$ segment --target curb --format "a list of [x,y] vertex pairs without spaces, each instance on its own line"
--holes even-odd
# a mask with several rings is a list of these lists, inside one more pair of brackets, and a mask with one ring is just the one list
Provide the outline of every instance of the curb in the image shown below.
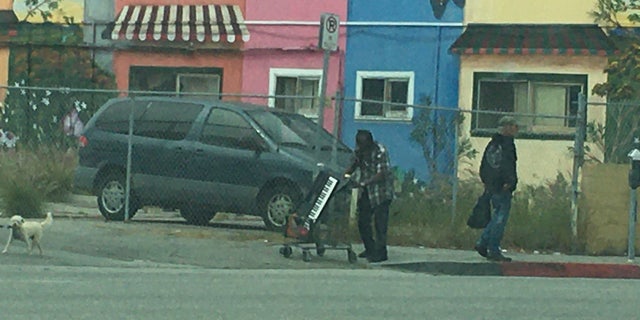
[[439,275],[480,276],[504,276],[527,277],[553,277],[576,278],[597,278],[620,279],[640,279],[640,265],[589,263],[559,263],[537,262],[521,262],[487,263],[445,262],[414,262],[410,263],[385,264],[381,266],[406,271]]
[[604,278],[617,279],[640,279],[640,266],[629,264],[607,264],[585,263],[553,263],[514,262],[501,264],[503,276],[558,277]]

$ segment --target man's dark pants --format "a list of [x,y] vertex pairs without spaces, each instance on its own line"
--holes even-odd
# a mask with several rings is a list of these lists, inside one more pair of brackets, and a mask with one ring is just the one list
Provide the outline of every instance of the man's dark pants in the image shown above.
[[[389,208],[391,201],[388,200],[372,208],[367,189],[361,191],[361,195],[358,204],[358,226],[361,239],[368,254],[368,258],[376,258],[387,257],[387,234],[389,215]],[[373,217],[375,233],[375,241],[371,225]]]

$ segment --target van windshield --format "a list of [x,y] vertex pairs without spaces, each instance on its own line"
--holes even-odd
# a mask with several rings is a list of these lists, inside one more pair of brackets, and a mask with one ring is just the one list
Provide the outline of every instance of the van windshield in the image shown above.
[[304,148],[311,147],[311,145],[290,127],[286,125],[284,121],[273,113],[259,110],[248,111],[249,116],[265,131],[265,133],[279,145],[299,146]]
[[346,146],[338,141],[328,132],[319,128],[317,124],[302,115],[276,111],[272,112],[260,110],[253,110],[248,113],[265,131],[277,144],[315,148],[319,147],[325,150],[331,150],[334,143],[337,145],[338,150],[348,152],[352,151]]

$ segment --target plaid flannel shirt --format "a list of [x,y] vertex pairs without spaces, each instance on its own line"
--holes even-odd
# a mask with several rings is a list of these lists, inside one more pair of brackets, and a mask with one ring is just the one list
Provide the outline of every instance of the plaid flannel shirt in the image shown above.
[[373,148],[371,152],[362,156],[357,160],[360,173],[359,182],[364,182],[368,181],[379,172],[384,172],[384,178],[380,180],[370,183],[366,188],[372,206],[377,206],[388,200],[393,200],[394,196],[394,185],[393,176],[390,167],[390,162],[387,150],[382,144],[376,142],[376,148]]

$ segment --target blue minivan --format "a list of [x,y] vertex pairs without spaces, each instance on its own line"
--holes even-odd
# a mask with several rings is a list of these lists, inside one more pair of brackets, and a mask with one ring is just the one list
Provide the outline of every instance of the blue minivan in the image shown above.
[[[79,163],[75,171],[74,184],[75,189],[96,195],[100,211],[108,220],[122,220],[125,216],[126,178],[129,140],[131,140],[131,190],[129,218],[144,206],[156,206],[167,209],[178,209],[184,219],[193,224],[207,224],[218,211],[261,216],[268,229],[281,230],[288,216],[303,199],[313,184],[314,175],[320,167],[340,177],[348,165],[353,151],[311,120],[303,116],[253,104],[179,97],[136,97],[131,98],[114,98],[105,103],[88,122],[80,139]],[[132,136],[129,135],[130,117],[133,117]]]

